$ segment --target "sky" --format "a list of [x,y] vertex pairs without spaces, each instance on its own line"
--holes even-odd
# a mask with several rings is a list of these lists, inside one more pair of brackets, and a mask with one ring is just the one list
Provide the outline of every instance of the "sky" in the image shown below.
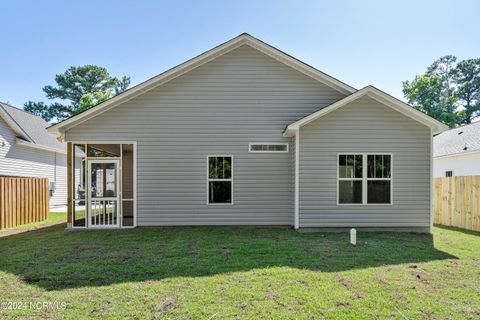
[[94,64],[105,67],[114,76],[130,75],[133,86],[240,34],[246,32],[323,71],[358,89],[371,84],[399,98],[403,98],[401,81],[413,79],[415,75],[423,73],[428,65],[442,55],[452,54],[461,59],[480,57],[480,1],[409,1],[280,1],[208,1],[109,1],[105,0],[89,1],[14,1],[0,0],[0,99],[20,108],[28,100],[47,101],[41,87],[54,84],[54,77],[71,66]]

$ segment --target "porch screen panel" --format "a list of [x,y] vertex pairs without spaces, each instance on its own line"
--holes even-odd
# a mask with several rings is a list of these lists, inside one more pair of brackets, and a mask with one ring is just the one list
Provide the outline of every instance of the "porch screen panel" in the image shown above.
[[72,173],[73,193],[72,198],[73,198],[72,208],[72,212],[73,220],[72,218],[73,227],[85,227],[86,225],[85,194],[86,178],[86,162],[85,158],[86,154],[85,144],[75,144],[73,147],[73,175]]
[[123,218],[122,222],[124,227],[133,227],[134,225],[134,201],[132,200],[123,200],[122,203],[122,208]]
[[122,205],[122,225],[127,227],[134,226],[134,169],[133,165],[134,159],[133,157],[134,149],[132,144],[122,144],[122,192],[123,196]]

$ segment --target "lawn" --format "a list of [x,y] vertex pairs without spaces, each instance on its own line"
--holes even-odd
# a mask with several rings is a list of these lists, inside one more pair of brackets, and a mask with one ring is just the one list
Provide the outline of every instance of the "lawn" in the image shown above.
[[0,310],[0,318],[23,318],[27,317],[111,319],[124,318],[227,319],[287,319],[476,319],[480,318],[480,234],[435,228],[433,237],[428,235],[381,233],[359,233],[358,247],[348,245],[348,235],[344,233],[301,233],[282,228],[201,227],[139,228],[131,230],[68,232],[61,225],[0,238],[0,301],[66,303],[66,307],[57,309],[27,307],[20,310]]
[[59,224],[66,222],[66,212],[50,212],[48,218],[44,221],[21,225],[14,228],[0,230],[0,238],[3,237],[15,234],[47,227]]

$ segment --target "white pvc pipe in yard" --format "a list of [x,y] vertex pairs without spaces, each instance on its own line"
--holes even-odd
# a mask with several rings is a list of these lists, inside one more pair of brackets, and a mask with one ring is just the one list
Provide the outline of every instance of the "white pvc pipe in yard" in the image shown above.
[[352,228],[350,231],[350,243],[355,246],[356,244],[356,233],[357,233],[355,228]]

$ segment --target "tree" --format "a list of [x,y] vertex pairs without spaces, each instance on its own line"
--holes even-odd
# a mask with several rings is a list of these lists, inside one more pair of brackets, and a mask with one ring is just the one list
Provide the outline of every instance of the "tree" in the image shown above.
[[48,99],[53,100],[62,100],[63,103],[55,101],[48,105],[43,102],[37,102],[29,101],[25,103],[24,109],[40,116],[47,121],[55,120],[62,120],[83,111],[116,95],[126,90],[130,84],[130,78],[125,76],[120,79],[111,76],[105,68],[93,65],[86,65],[77,67],[71,67],[61,74],[55,75],[56,86],[47,85],[43,89]]
[[421,76],[416,76],[412,82],[407,81],[403,82],[403,92],[409,103],[416,109],[423,112],[432,117],[452,127],[456,126],[457,120],[457,116],[455,111],[456,107],[456,98],[445,94],[445,81],[441,76],[425,74]]
[[54,102],[49,105],[42,102],[37,102],[29,101],[24,104],[24,110],[34,114],[41,117],[48,122],[53,119],[57,118],[58,119],[63,119],[69,116],[71,112],[70,108],[59,103]]
[[480,116],[480,59],[467,59],[469,60],[464,60],[458,63],[456,69],[454,70],[453,77],[457,86],[456,89],[456,95],[464,108],[459,112],[460,122],[463,123],[469,124],[476,118]]
[[453,75],[455,67],[455,62],[457,61],[457,57],[451,55],[447,55],[441,57],[432,63],[427,69],[427,75],[434,75],[438,76],[443,80],[444,84],[445,94],[448,95],[453,95]]
[[79,102],[79,107],[75,110],[75,114],[77,114],[86,110],[100,103],[105,101],[111,97],[111,93],[107,91],[108,92],[95,91],[97,92],[91,93],[87,93],[82,96]]
[[471,123],[476,118],[480,116],[480,59],[470,59],[461,61],[457,63],[457,58],[451,54],[440,58],[432,63],[427,69],[426,73],[415,77],[413,81],[403,81],[403,92],[409,103],[419,110],[447,124],[451,127],[458,125]]

